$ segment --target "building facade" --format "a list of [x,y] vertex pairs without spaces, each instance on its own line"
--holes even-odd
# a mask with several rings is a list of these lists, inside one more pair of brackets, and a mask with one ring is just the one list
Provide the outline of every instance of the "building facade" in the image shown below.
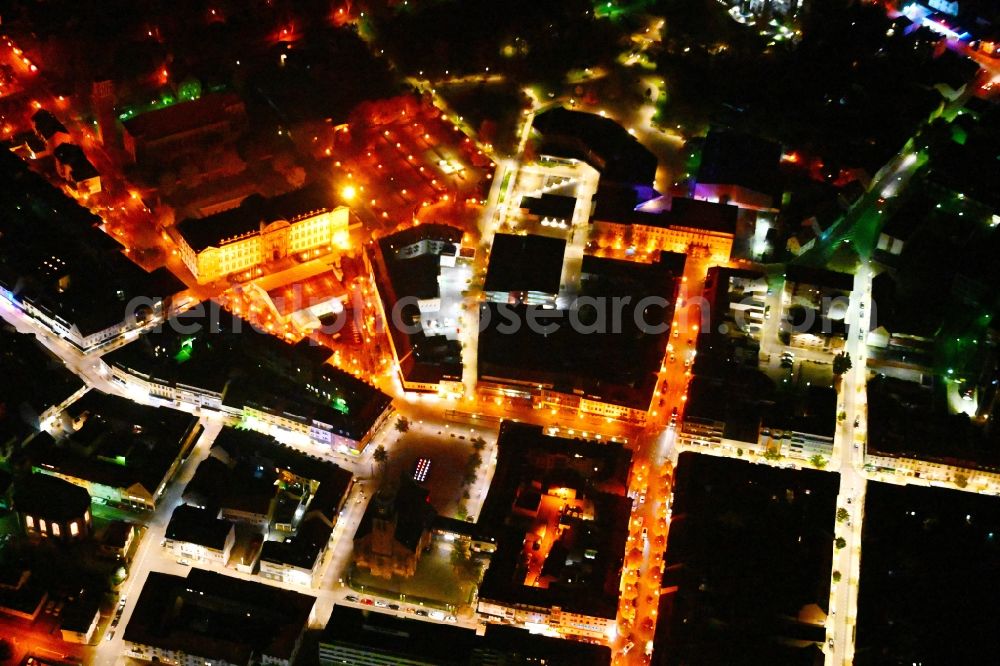
[[192,244],[182,228],[180,235],[180,245],[181,257],[199,283],[206,283],[233,274],[256,268],[262,264],[283,259],[292,255],[323,249],[329,250],[335,247],[347,248],[349,241],[350,213],[347,207],[341,206],[331,210],[321,209],[299,216],[259,224],[258,228],[227,238],[222,238],[203,247]]
[[[657,250],[685,254],[692,252],[700,252],[709,256],[715,261],[720,263],[728,261],[731,255],[734,237],[732,233],[674,225],[662,225],[635,223],[631,224],[604,220],[594,220],[593,232],[601,238],[612,239],[612,244],[622,248],[626,247],[625,239],[629,239],[628,246],[647,253]],[[650,215],[651,221],[654,216]]]
[[490,623],[502,623],[530,630],[541,630],[542,634],[584,638],[605,643],[610,640],[616,625],[616,618],[565,611],[559,607],[534,606],[526,604],[486,599],[480,599],[477,606],[477,614],[482,621]]

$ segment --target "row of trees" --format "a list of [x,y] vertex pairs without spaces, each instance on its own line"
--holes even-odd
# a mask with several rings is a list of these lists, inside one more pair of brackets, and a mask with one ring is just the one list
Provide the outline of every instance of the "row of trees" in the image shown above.
[[462,480],[462,498],[458,506],[458,517],[464,521],[468,516],[467,502],[471,499],[471,488],[478,476],[479,470],[483,462],[482,452],[486,445],[486,441],[482,437],[478,436],[472,439],[472,444],[473,450],[468,459]]

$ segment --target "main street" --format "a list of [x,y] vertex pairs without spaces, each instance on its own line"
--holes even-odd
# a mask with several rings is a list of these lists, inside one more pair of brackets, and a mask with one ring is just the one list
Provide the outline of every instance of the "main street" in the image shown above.
[[867,350],[866,339],[871,311],[871,269],[866,260],[857,269],[848,312],[849,322],[846,349],[852,360],[852,367],[842,376],[838,412],[844,416],[839,422],[835,435],[833,467],[840,472],[840,489],[836,506],[847,511],[848,519],[836,522],[835,538],[844,539],[844,546],[840,548],[834,543],[833,570],[840,576],[832,575],[827,630],[827,664],[851,664],[854,655],[858,586],[860,571],[861,545],[866,479],[862,472],[864,461],[864,430],[867,371],[866,364]]
[[677,431],[683,411],[690,374],[687,361],[693,361],[696,339],[702,317],[699,306],[709,262],[691,254],[686,262],[671,327],[668,348],[662,363],[652,409],[645,430],[634,440],[632,492],[635,498],[622,580],[622,596],[619,609],[618,634],[612,644],[618,665],[647,664],[652,649],[661,592],[660,583],[664,564],[671,512],[673,472],[678,456]]

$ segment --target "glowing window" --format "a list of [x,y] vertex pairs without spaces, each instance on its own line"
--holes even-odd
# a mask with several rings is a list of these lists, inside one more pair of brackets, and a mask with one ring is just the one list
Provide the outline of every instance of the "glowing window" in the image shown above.
[[76,521],[74,521],[70,523],[70,531],[71,535],[75,536],[79,533],[79,529],[78,525]]

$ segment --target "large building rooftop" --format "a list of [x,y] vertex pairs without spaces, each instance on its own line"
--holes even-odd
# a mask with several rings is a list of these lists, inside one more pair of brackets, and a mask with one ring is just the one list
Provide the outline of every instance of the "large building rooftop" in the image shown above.
[[85,489],[61,479],[46,474],[31,474],[18,481],[15,485],[14,507],[19,513],[33,516],[37,521],[39,518],[62,523],[81,517],[90,509],[91,498]]
[[[478,367],[480,380],[540,385],[602,401],[644,410],[649,407],[666,346],[674,301],[676,284],[683,272],[685,256],[673,253],[663,253],[652,265],[584,255],[581,271],[581,297],[596,299],[605,312],[589,316],[585,311],[572,313],[585,325],[575,325],[568,310],[543,310],[539,320],[544,324],[557,323],[557,331],[545,333],[527,326],[528,306],[509,306],[487,303],[481,304],[483,321],[489,320],[480,334]],[[610,311],[612,299],[628,296],[633,304],[648,296],[659,297],[662,306],[651,306],[642,316],[648,326],[638,325],[631,309],[626,308],[617,331]],[[523,323],[513,331],[506,330],[507,315],[500,308],[509,308]]]
[[[632,502],[625,494],[632,454],[620,444],[584,441],[544,435],[540,426],[504,421],[500,427],[496,469],[477,524],[498,534],[498,545],[480,588],[479,599],[488,602],[546,607],[558,606],[567,612],[610,618],[616,616],[621,572]],[[558,511],[558,500],[522,502],[524,493],[546,495],[553,488],[569,489],[579,501],[572,504],[586,507],[587,519],[578,520],[567,514],[558,520],[567,527],[545,558],[537,584],[527,585],[529,570],[523,566],[526,537],[532,537],[545,512]]]
[[148,272],[131,262],[123,252],[124,248],[97,227],[102,222],[32,171],[12,153],[0,150],[0,290],[11,292],[16,300],[29,300],[41,310],[63,322],[69,328],[75,325],[83,337],[100,332],[126,320],[130,303],[140,298],[146,303],[171,297],[185,287],[165,269]]
[[252,473],[260,466],[266,467],[271,473],[280,470],[300,478],[318,482],[318,487],[314,491],[306,510],[307,514],[316,513],[325,518],[328,523],[335,523],[340,507],[352,484],[353,475],[348,471],[328,461],[311,456],[296,449],[278,442],[272,437],[255,432],[230,428],[224,428],[216,438],[212,448],[213,455],[218,454],[227,461],[235,472],[228,488],[220,488],[220,496],[225,496],[230,491],[237,492],[247,481],[241,478],[239,472]]
[[92,391],[66,409],[66,414],[80,425],[79,429],[58,440],[43,432],[33,439],[26,448],[28,458],[36,469],[77,478],[111,488],[125,489],[140,486],[153,496],[160,489],[178,458],[194,444],[195,435],[201,430],[197,418],[185,413],[165,408],[142,406],[127,399]]
[[497,664],[544,664],[548,666],[605,666],[610,663],[611,652],[608,647],[532,634],[523,629],[489,624],[481,637],[471,630],[382,614],[337,605],[334,610],[320,641],[320,664],[344,663],[342,659],[359,658],[361,654],[371,655],[385,664],[396,658],[399,663],[433,664],[437,666],[493,666]]
[[227,539],[234,527],[232,522],[217,518],[215,512],[183,504],[175,507],[165,531],[165,538],[177,541],[197,544],[207,548],[218,550],[224,550]]
[[195,568],[185,577],[150,571],[124,633],[125,640],[137,644],[233,664],[249,664],[252,658],[291,660],[295,657],[302,634],[306,628],[315,601],[313,597],[259,583],[247,581]]
[[564,239],[535,235],[518,235],[497,233],[494,237],[484,288],[485,292],[538,292],[546,294],[555,294],[559,292],[566,243]]
[[[331,426],[337,435],[360,441],[391,403],[390,397],[367,383],[326,363],[333,353],[305,339],[295,346],[253,328],[250,323],[221,311],[215,321],[194,311],[167,322],[160,330],[144,334],[140,339],[105,356],[107,362],[167,384],[192,386],[223,394],[223,404],[239,409],[249,406],[273,413],[285,413],[322,422]],[[195,326],[196,330],[190,333],[179,333]]]
[[331,210],[338,205],[336,199],[328,189],[318,185],[312,185],[268,199],[260,195],[250,195],[235,208],[202,218],[191,218],[184,220],[177,225],[178,232],[196,253],[209,247],[222,245],[227,241],[260,230],[262,226],[278,220],[292,221],[317,213]]
[[682,197],[672,197],[669,209],[655,210],[646,210],[643,206],[648,201],[636,197],[636,193],[633,189],[609,188],[598,189],[592,220],[626,224],[638,224],[661,228],[679,227],[726,234],[735,235],[739,210],[736,206]]
[[532,127],[543,137],[539,153],[585,161],[601,172],[602,180],[641,184],[652,184],[655,178],[657,166],[657,158],[623,127],[612,120],[599,115],[557,107],[536,115]]
[[[459,228],[441,224],[420,224],[380,239],[368,255],[384,311],[390,319],[388,329],[402,374],[407,382],[437,383],[444,379],[460,380],[462,375],[461,348],[457,339],[449,339],[442,334],[429,336],[421,323],[420,307],[412,299],[439,299],[442,295],[443,262],[452,263],[459,252],[464,232]],[[397,312],[403,326],[392,320],[392,312]],[[417,250],[418,244],[427,245],[421,250]]]

